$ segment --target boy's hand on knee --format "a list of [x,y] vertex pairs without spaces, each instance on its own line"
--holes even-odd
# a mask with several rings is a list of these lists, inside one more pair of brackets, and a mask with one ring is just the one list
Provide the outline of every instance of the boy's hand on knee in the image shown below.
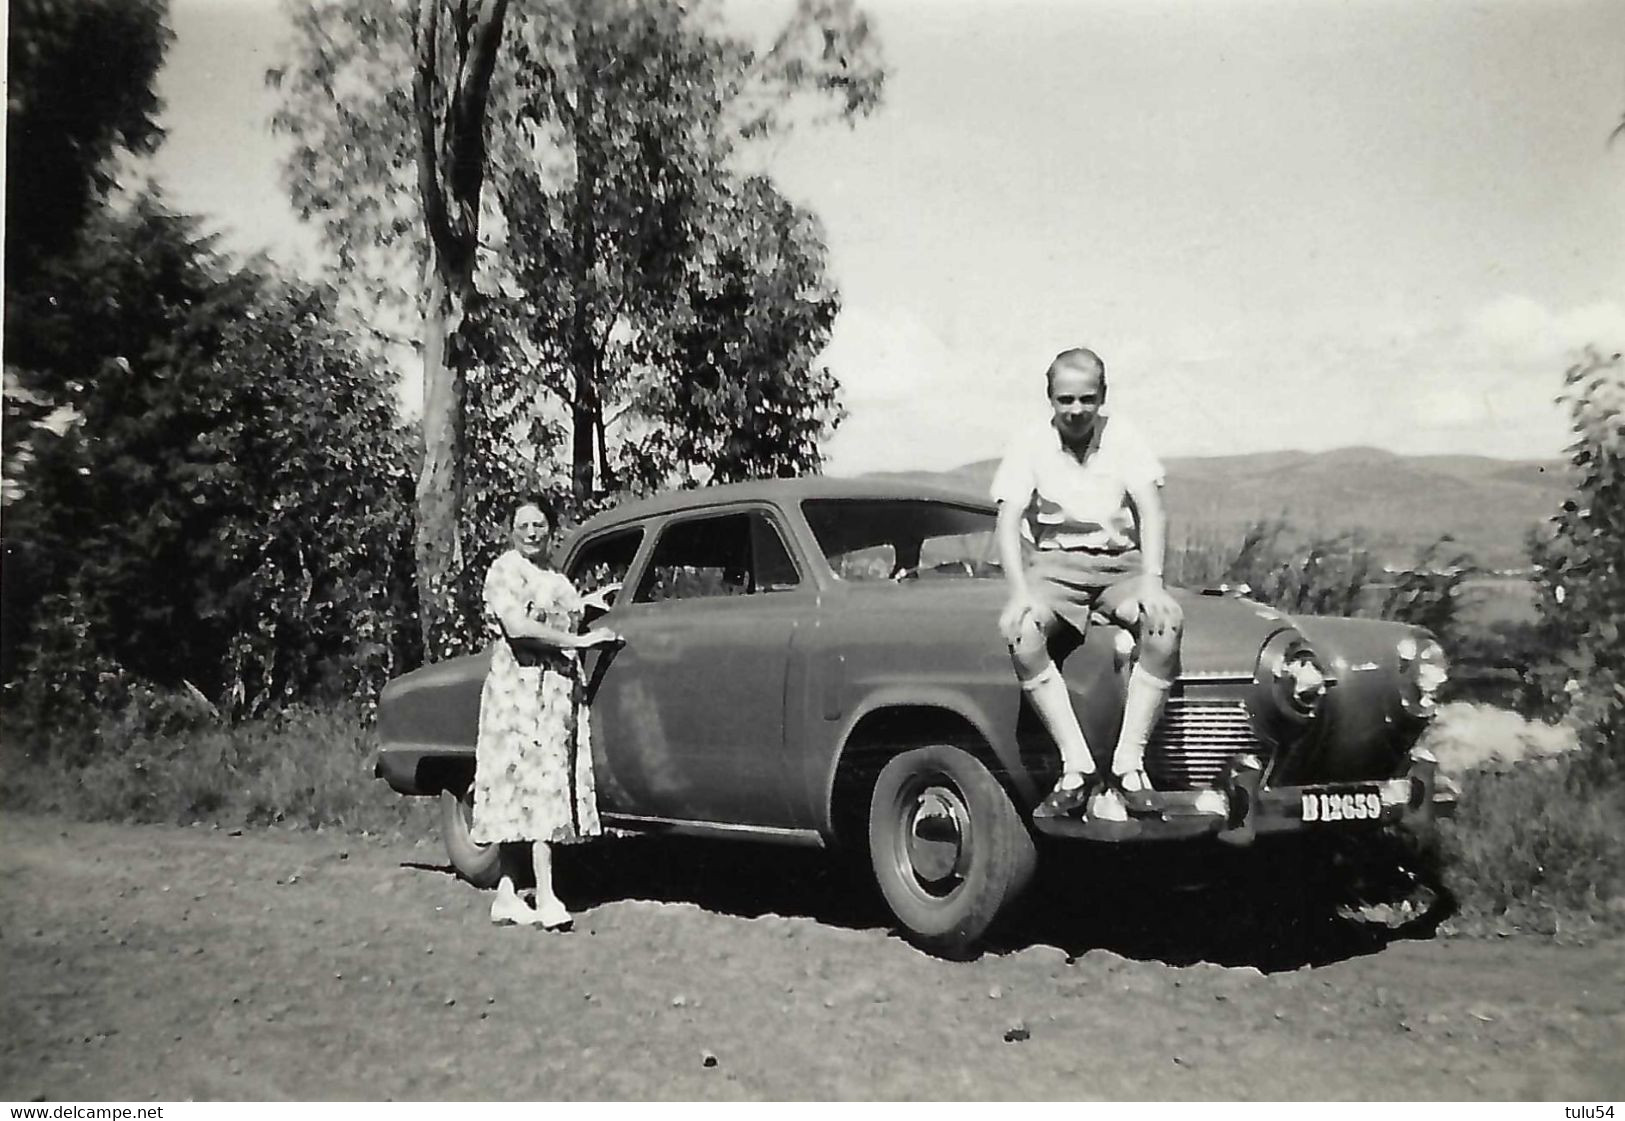
[[1019,641],[1022,627],[1029,614],[1042,627],[1043,616],[1040,608],[1029,595],[1014,594],[1001,612],[999,619],[999,629],[1007,644],[1014,645]]
[[1146,633],[1155,634],[1175,631],[1182,625],[1182,610],[1159,580],[1147,580],[1139,596],[1142,625]]

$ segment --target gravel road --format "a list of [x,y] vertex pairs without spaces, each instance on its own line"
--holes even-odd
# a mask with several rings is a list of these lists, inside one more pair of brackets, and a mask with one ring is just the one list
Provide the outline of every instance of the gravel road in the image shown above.
[[90,825],[10,814],[0,821],[0,1099],[802,1099],[806,1098],[1553,1099],[1574,1103],[1625,1098],[1625,941],[1573,946],[1528,937],[1316,944],[1238,903],[1179,891],[1127,891],[1131,872],[1040,881],[1032,911],[973,963],[935,961],[893,935],[875,898],[820,855],[701,843],[608,842],[565,861],[562,888],[580,915],[570,935],[489,926],[486,896],[450,876],[437,845],[326,834]]

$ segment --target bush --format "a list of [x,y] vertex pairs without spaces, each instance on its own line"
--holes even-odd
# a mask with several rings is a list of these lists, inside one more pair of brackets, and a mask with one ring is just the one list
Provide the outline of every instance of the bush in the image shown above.
[[1552,690],[1546,665],[1549,655],[1544,637],[1535,624],[1519,620],[1495,620],[1460,626],[1451,653],[1451,677],[1444,692],[1445,699],[1486,702],[1531,718],[1556,721],[1563,713],[1546,699]]
[[1625,819],[1625,790],[1616,785],[1597,786],[1581,756],[1568,756],[1519,762],[1503,773],[1476,770],[1465,777],[1458,817],[1441,825],[1444,880],[1460,907],[1459,923],[1470,930],[1509,927],[1548,933],[1592,925],[1625,930],[1625,840],[1618,823]]
[[1539,624],[1505,631],[1506,653],[1527,657],[1522,675],[1534,706],[1563,715],[1579,749],[1558,759],[1522,761],[1498,772],[1479,770],[1467,775],[1459,818],[1445,826],[1446,882],[1456,892],[1466,922],[1506,924],[1550,931],[1587,922],[1625,928],[1625,731],[1625,373],[1620,358],[1589,353],[1566,374],[1563,400],[1569,407],[1576,439],[1569,449],[1578,489],[1530,545],[1537,572]]
[[1592,352],[1567,372],[1562,400],[1569,407],[1575,439],[1568,452],[1578,480],[1575,497],[1567,500],[1532,546],[1540,592],[1539,606],[1547,647],[1558,655],[1549,675],[1549,701],[1568,709],[1586,744],[1591,765],[1617,782],[1625,782],[1625,368],[1618,353],[1606,358]]
[[378,744],[362,709],[354,705],[320,708],[295,705],[230,728],[189,708],[177,727],[176,697],[155,692],[151,697],[136,697],[98,724],[95,749],[70,749],[61,730],[40,731],[12,716],[4,725],[7,782],[0,792],[0,805],[88,820],[182,824],[206,823],[225,827],[280,825],[374,833],[424,833],[433,818],[430,800],[399,797],[371,775]]
[[94,219],[75,253],[54,262],[22,299],[35,334],[28,370],[7,369],[8,397],[14,379],[64,423],[26,425],[4,464],[6,626],[0,633],[0,668],[20,686],[7,701],[34,709],[37,720],[105,705],[99,682],[125,671],[172,687],[190,681],[233,718],[331,691],[354,697],[371,696],[416,651],[415,598],[410,588],[411,484],[389,371],[366,351],[359,332],[340,323],[332,293],[274,275],[262,263],[238,267],[215,251],[194,220],[171,213],[152,195]]
[[1284,519],[1254,521],[1243,530],[1238,541],[1209,533],[1196,535],[1169,549],[1165,567],[1170,582],[1187,587],[1245,587],[1250,597],[1290,613],[1313,615],[1364,615],[1410,623],[1430,629],[1450,651],[1459,639],[1462,584],[1472,572],[1469,558],[1459,553],[1447,554],[1451,539],[1446,536],[1426,549],[1411,570],[1400,574],[1390,585],[1378,582],[1384,574],[1359,534],[1349,532],[1305,541]]

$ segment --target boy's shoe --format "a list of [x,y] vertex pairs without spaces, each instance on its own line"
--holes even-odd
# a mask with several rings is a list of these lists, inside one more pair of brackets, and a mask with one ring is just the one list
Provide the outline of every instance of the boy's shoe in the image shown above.
[[1120,823],[1129,821],[1129,813],[1122,796],[1118,790],[1110,786],[1106,786],[1093,801],[1087,816],[1092,820],[1104,822]]
[[1151,783],[1149,777],[1143,769],[1137,769],[1114,776],[1114,786],[1120,793],[1122,802],[1129,813],[1140,815],[1151,815],[1160,813],[1163,807],[1163,800]]
[[1082,781],[1076,786],[1063,786],[1067,776],[1063,775],[1053,790],[1031,811],[1034,818],[1062,817],[1087,808],[1092,797],[1102,789],[1102,781],[1097,771],[1082,774]]

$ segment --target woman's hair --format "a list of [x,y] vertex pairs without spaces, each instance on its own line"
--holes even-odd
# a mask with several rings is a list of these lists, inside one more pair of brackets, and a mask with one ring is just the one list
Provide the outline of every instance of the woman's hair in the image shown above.
[[535,492],[521,492],[508,506],[506,520],[507,525],[511,527],[519,512],[524,506],[532,506],[540,510],[547,519],[550,529],[556,530],[558,526],[558,516],[552,499],[545,493],[537,491]]
[[1098,372],[1102,391],[1106,389],[1106,368],[1102,359],[1091,350],[1079,347],[1063,351],[1054,358],[1046,370],[1046,392],[1053,392],[1053,383],[1056,372],[1063,368],[1083,368],[1092,369]]

